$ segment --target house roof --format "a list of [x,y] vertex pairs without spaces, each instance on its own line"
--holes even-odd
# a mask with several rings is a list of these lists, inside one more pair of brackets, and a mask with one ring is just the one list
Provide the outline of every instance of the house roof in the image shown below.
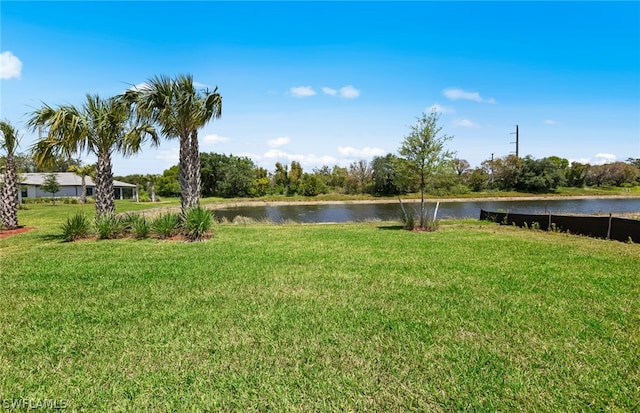
[[[19,173],[18,178],[21,185],[35,185],[39,186],[43,185],[48,173]],[[72,172],[58,172],[56,173],[57,180],[60,186],[82,186],[82,180],[80,176]],[[116,187],[135,188],[135,185],[115,180],[113,182],[115,188]],[[95,187],[95,183],[90,176],[85,176],[85,183],[87,187]]]

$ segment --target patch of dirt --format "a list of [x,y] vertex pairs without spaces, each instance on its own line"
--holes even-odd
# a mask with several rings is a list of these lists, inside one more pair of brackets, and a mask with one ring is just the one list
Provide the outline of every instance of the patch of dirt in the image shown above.
[[4,229],[0,230],[0,239],[8,238],[8,237],[29,231],[35,229],[34,227],[18,227],[18,228],[10,230],[8,230]]

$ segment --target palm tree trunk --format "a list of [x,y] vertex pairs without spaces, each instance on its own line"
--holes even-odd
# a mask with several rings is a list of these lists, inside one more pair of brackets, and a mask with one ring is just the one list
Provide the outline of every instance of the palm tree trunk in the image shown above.
[[113,178],[111,161],[109,151],[99,153],[96,175],[96,216],[107,215],[112,215],[115,210]]
[[86,187],[86,177],[85,175],[81,175],[81,193],[80,200],[81,204],[85,204],[86,202],[86,192],[87,194]]
[[17,207],[18,205],[18,186],[16,168],[16,163],[13,154],[8,154],[6,160],[6,171],[4,181],[4,185],[2,189],[2,223],[6,229],[14,229],[18,227]]
[[179,170],[179,181],[181,189],[181,207],[183,213],[190,207],[190,187],[191,170],[190,151],[190,144],[189,135],[180,136]]
[[191,142],[190,148],[191,154],[190,161],[191,159],[191,171],[192,175],[191,184],[191,198],[190,207],[197,207],[199,204],[200,195],[201,191],[201,169],[199,151],[199,147],[198,136],[197,131],[193,131],[190,138]]

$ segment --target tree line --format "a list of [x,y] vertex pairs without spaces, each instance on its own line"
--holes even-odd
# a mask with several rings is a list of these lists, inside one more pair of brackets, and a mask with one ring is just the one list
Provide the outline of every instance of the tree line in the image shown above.
[[[332,193],[354,195],[393,196],[420,192],[421,177],[412,172],[406,159],[392,153],[375,157],[371,161],[359,160],[346,167],[335,165],[304,170],[301,164],[295,160],[288,164],[277,162],[271,171],[256,165],[249,157],[212,153],[200,153],[201,193],[203,197],[258,197],[270,195],[299,196],[313,196]],[[488,191],[517,191],[531,193],[547,193],[562,187],[619,187],[640,185],[640,159],[630,158],[625,162],[616,162],[598,165],[574,162],[555,156],[538,159],[528,156],[518,159],[514,154],[502,157],[483,161],[479,167],[471,168],[467,160],[455,158],[441,164],[427,175],[428,179],[424,183],[426,192],[436,195],[449,195]],[[160,175],[133,175],[116,177],[120,180],[148,188],[152,183],[159,196],[176,197],[180,194],[177,165],[166,170]]]

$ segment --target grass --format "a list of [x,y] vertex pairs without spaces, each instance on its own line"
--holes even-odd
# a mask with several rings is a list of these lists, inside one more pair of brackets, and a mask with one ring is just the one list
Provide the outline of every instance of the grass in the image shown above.
[[0,241],[0,286],[0,394],[2,399],[63,399],[70,410],[113,411],[435,411],[466,410],[497,411],[575,411],[594,410],[637,411],[640,407],[640,278],[640,246],[494,225],[472,221],[445,221],[437,233],[413,233],[399,229],[399,223],[327,225],[217,225],[212,239],[202,244],[130,239],[63,243],[60,232],[61,222],[84,206],[55,207],[37,206],[20,213],[20,223],[38,229]]

